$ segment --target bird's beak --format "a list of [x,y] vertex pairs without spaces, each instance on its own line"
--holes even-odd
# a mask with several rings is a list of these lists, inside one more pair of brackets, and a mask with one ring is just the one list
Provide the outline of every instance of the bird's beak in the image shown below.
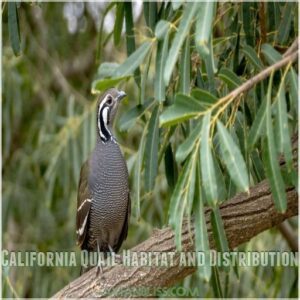
[[125,97],[128,95],[123,91],[119,91],[118,93],[117,100],[120,101]]

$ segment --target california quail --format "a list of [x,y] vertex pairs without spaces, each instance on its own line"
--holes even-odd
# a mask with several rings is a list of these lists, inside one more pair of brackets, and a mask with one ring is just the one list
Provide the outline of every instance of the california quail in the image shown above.
[[118,144],[112,133],[112,125],[120,102],[126,95],[123,91],[119,91],[115,88],[111,88],[103,93],[100,97],[97,104],[97,141],[94,149],[88,159],[83,165],[81,169],[78,192],[77,203],[76,231],[77,235],[77,243],[82,250],[108,252],[117,252],[121,246],[127,235],[130,212],[130,203],[128,177],[128,172],[125,160],[121,152]]

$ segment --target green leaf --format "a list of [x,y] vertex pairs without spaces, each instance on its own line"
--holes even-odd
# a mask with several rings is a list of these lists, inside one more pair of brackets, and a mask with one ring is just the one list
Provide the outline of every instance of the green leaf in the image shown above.
[[158,125],[159,115],[159,104],[154,109],[151,116],[149,123],[149,127],[146,140],[145,157],[145,189],[147,192],[152,190],[154,186],[156,176],[158,167],[158,158],[159,136],[159,129]]
[[119,2],[115,5],[117,5],[116,10],[116,17],[114,29],[114,45],[117,46],[119,45],[121,38],[122,31],[124,18],[124,4],[123,2]]
[[172,148],[171,143],[169,143],[166,149],[164,157],[165,167],[165,171],[168,184],[170,188],[170,190],[174,190],[175,185],[177,180],[178,174],[177,166],[175,161],[173,152]]
[[186,160],[186,162],[180,174],[170,201],[169,219],[169,223],[175,231],[175,241],[178,251],[181,251],[181,239],[182,225],[183,215],[185,207],[187,200],[186,186],[188,177],[190,172],[193,165],[192,163],[192,159]]
[[232,71],[230,69],[223,67],[218,74],[218,77],[226,83],[230,89],[233,89],[238,87],[242,84],[242,80]]
[[209,90],[211,93],[215,93],[215,80],[214,76],[217,71],[217,70],[215,66],[213,50],[212,43],[212,36],[209,43],[209,55],[205,56],[204,61],[207,75],[209,84]]
[[154,86],[155,98],[159,101],[161,102],[165,100],[165,84],[163,78],[164,68],[165,70],[165,64],[168,52],[169,36],[169,32],[167,32],[163,41],[158,41],[156,60],[156,72]]
[[96,80],[92,82],[92,86],[91,91],[93,94],[96,93],[103,91],[113,86],[115,86],[124,80],[127,80],[131,77],[129,76],[120,76],[122,77],[107,78]]
[[169,125],[173,125],[178,123],[196,116],[202,111],[204,107],[201,104],[201,103],[193,98],[186,95],[180,94],[176,94],[174,104],[169,107],[161,114],[160,119],[160,125],[162,126]]
[[209,47],[209,43],[212,29],[212,25],[214,17],[215,7],[215,3],[213,2],[201,2],[199,4],[196,23],[195,42],[195,44],[200,55],[204,58],[204,57],[209,55],[210,54]]
[[110,62],[102,62],[98,68],[97,73],[97,79],[107,78],[108,77],[112,77],[113,73],[115,70],[115,69],[119,67],[119,64]]
[[193,18],[197,10],[199,4],[196,2],[194,3],[187,3],[184,10],[180,24],[178,30],[175,35],[172,45],[169,52],[164,73],[164,80],[166,85],[168,85],[171,77],[172,72],[176,63],[180,50],[181,47],[191,27]]
[[262,103],[256,115],[248,136],[248,149],[251,150],[257,141],[259,137],[265,134],[265,121],[266,111],[267,99],[265,98]]
[[219,120],[217,124],[218,131],[218,135],[220,144],[221,154],[225,165],[232,179],[238,188],[239,187],[242,191],[249,191],[249,182],[247,170],[245,162],[243,157],[239,148],[234,141],[232,137],[223,124]]
[[298,5],[295,7],[294,3],[286,3],[285,6],[283,13],[283,16],[280,25],[278,29],[277,42],[280,44],[285,44],[288,39],[291,27],[291,23],[293,15],[293,11],[298,9]]
[[211,283],[213,292],[216,298],[222,299],[224,298],[222,289],[220,281],[218,267],[216,266],[212,266],[212,270]]
[[179,146],[176,152],[176,159],[179,163],[185,160],[188,155],[190,154],[194,147],[196,140],[200,138],[201,132],[202,123],[200,120],[197,125],[195,127],[191,132],[187,139]]
[[144,2],[144,14],[147,26],[151,29],[152,33],[154,30],[157,19],[157,3],[155,2]]
[[216,176],[213,159],[211,151],[209,134],[210,130],[210,120],[211,114],[207,113],[203,118],[201,134],[200,156],[201,166],[201,176],[206,197],[208,202],[211,207],[213,207],[217,204],[218,200],[218,193]]
[[274,64],[280,60],[282,59],[282,58],[281,54],[276,51],[270,44],[263,44],[261,48],[261,51],[269,64]]
[[118,77],[132,75],[133,73],[140,65],[144,60],[146,56],[149,52],[152,46],[151,42],[144,42],[141,46],[126,59],[123,64],[116,68],[114,72],[113,71],[113,76]]
[[265,164],[266,172],[271,188],[272,193],[277,210],[281,212],[285,212],[287,207],[287,202],[286,198],[285,187],[280,170],[277,158],[277,154],[272,123],[271,112],[271,100],[272,76],[269,81],[269,86],[267,96],[266,119],[266,137],[265,144],[263,148],[263,155]]
[[261,61],[258,57],[256,51],[251,46],[247,45],[245,45],[242,50],[242,51],[251,64],[255,67],[257,71],[261,71],[263,68],[264,67]]
[[135,192],[135,196],[134,198],[135,200],[134,204],[135,208],[136,216],[139,220],[140,216],[140,203],[141,177],[142,167],[145,150],[146,138],[149,126],[149,123],[147,123],[144,129],[141,139],[138,151],[135,165],[134,176],[135,181],[134,179],[135,186],[134,184]]
[[17,10],[16,2],[10,2],[10,1],[7,3],[8,7],[8,27],[10,40],[11,46],[13,50],[15,56],[19,56],[21,53],[21,43],[19,25],[18,11]]
[[290,98],[295,112],[298,112],[298,76],[295,71],[294,69],[291,69],[288,74],[287,76],[289,92],[290,94]]
[[185,94],[189,94],[190,88],[190,40],[188,35],[184,44],[182,53],[180,61],[180,71],[179,88],[179,92]]
[[155,28],[155,36],[156,36],[158,40],[162,40],[165,39],[165,38],[168,33],[171,26],[169,25],[171,25],[168,21],[164,20],[160,20],[157,24]]
[[172,7],[175,12],[178,8],[180,8],[183,3],[184,3],[184,0],[171,0]]
[[255,46],[255,32],[256,26],[255,15],[255,11],[254,4],[250,2],[243,2],[242,5],[242,14],[243,26],[245,34],[247,44],[253,47]]
[[126,38],[127,52],[127,56],[129,56],[136,50],[135,41],[135,36],[133,28],[134,28],[133,18],[132,11],[132,3],[130,2],[124,2],[124,12],[125,16],[126,34]]
[[191,96],[198,100],[205,105],[210,105],[216,103],[216,101],[219,99],[212,94],[205,90],[198,88],[194,88],[191,93]]
[[213,157],[214,165],[216,177],[216,179],[218,183],[217,187],[218,191],[218,199],[219,203],[220,203],[227,199],[227,191],[226,189],[224,177],[222,173],[221,169],[217,160],[213,155]]
[[150,67],[151,63],[151,57],[152,59],[151,51],[150,53],[146,59],[146,62],[143,68],[143,70],[141,80],[141,87],[140,91],[139,104],[143,104],[145,102],[146,92],[147,81]]
[[204,207],[202,195],[200,188],[201,187],[200,176],[200,171],[199,160],[197,161],[196,176],[195,199],[196,200],[195,217],[195,247],[197,252],[204,252],[205,260],[205,264],[197,269],[200,278],[204,279],[205,281],[209,281],[211,274],[210,258],[210,254],[209,250],[210,250],[208,237],[206,223]]
[[[128,58],[132,53],[134,53],[136,49],[135,40],[134,27],[132,11],[132,3],[130,2],[124,2],[125,26],[126,24],[126,38],[127,54]],[[140,68],[136,67],[134,72],[134,76],[136,84],[140,87],[140,81],[139,83],[140,75]]]
[[118,125],[119,129],[122,131],[126,131],[133,127],[136,123],[137,119],[141,117],[153,102],[152,100],[148,100],[143,104],[139,104],[135,106],[131,109],[122,114],[119,120]]
[[219,208],[216,208],[211,211],[211,221],[212,229],[215,241],[216,241],[216,245],[217,251],[222,252],[228,252],[229,250],[228,242],[223,224],[223,221],[220,212]]

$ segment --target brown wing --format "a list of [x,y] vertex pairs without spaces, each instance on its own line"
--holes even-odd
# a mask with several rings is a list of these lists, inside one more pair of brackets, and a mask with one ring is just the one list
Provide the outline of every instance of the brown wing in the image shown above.
[[131,209],[131,202],[130,195],[128,192],[128,196],[127,213],[124,222],[123,226],[122,231],[119,238],[118,243],[115,245],[114,250],[117,253],[121,246],[123,242],[127,237],[128,230],[128,226],[130,217]]
[[89,189],[88,180],[89,168],[89,164],[88,159],[82,166],[80,174],[80,178],[79,182],[77,198],[77,204],[76,225],[77,243],[81,248],[85,240],[86,234],[88,230],[88,221],[92,198]]

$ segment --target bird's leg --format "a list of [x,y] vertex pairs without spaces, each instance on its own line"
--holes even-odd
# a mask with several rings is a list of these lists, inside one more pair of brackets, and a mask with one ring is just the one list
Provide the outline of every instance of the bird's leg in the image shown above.
[[121,255],[115,253],[111,246],[109,244],[108,246],[111,256],[114,256],[115,260],[116,263],[121,264],[122,264],[122,259]]
[[96,277],[98,277],[99,273],[103,274],[103,270],[101,264],[101,254],[99,245],[99,241],[97,239],[97,245],[98,259],[97,268]]

